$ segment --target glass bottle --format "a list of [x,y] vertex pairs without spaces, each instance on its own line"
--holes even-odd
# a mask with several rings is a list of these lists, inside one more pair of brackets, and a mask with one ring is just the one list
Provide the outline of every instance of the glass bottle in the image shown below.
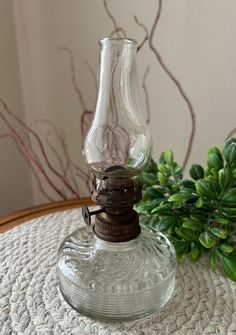
[[[87,225],[81,227],[64,240],[59,250],[58,268],[59,284],[62,293],[68,303],[80,313],[99,319],[115,321],[130,320],[142,317],[155,311],[166,303],[173,293],[175,282],[176,258],[174,248],[164,235],[146,227],[140,227],[137,213],[133,209],[133,205],[139,201],[142,195],[141,188],[140,174],[147,164],[151,156],[151,142],[149,132],[144,120],[138,100],[135,56],[137,47],[136,41],[129,39],[107,39],[100,40],[100,61],[99,88],[95,114],[91,128],[88,133],[85,141],[83,153],[89,167],[95,176],[92,198],[101,208],[92,213],[85,207],[82,212]],[[92,214],[96,214],[95,220],[91,220]]]

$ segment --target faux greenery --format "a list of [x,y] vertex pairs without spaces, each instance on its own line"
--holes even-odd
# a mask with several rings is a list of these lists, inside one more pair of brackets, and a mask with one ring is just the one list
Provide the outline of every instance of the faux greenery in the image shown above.
[[142,200],[136,205],[136,209],[140,214],[141,222],[157,230],[162,232],[171,240],[175,247],[178,259],[182,258],[186,255],[192,262],[196,262],[203,253],[208,253],[208,260],[210,268],[214,270],[216,267],[220,267],[225,275],[232,280],[236,282],[236,139],[232,138],[226,141],[222,153],[217,146],[210,147],[208,151],[207,164],[205,170],[201,165],[193,164],[189,172],[192,179],[183,179],[183,168],[174,161],[174,156],[171,149],[161,154],[158,165],[152,160],[144,173],[143,171],[142,177],[144,184]]

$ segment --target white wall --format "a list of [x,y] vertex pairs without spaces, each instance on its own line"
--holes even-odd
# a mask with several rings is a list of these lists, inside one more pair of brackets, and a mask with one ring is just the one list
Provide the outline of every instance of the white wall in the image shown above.
[[[31,188],[31,181],[28,166],[19,153],[15,145],[11,139],[0,139],[0,215],[2,215],[13,210],[32,205],[33,202]],[[20,118],[24,118],[23,106],[22,102],[17,53],[12,2],[7,0],[0,0],[0,78],[0,96],[8,102],[9,107],[15,111]],[[0,117],[0,135],[8,132]],[[0,106],[1,113],[3,110],[2,106]]]
[[[80,121],[82,109],[72,83],[67,54],[57,48],[64,45],[72,50],[75,61],[77,81],[85,100],[88,109],[93,109],[95,97],[94,82],[84,62],[86,58],[96,72],[98,64],[98,40],[108,35],[113,29],[111,21],[106,14],[101,0],[29,0],[19,1],[15,0],[14,4],[17,32],[17,47],[19,55],[21,79],[26,119],[39,133],[43,139],[47,133],[47,127],[34,122],[38,118],[46,118],[65,131],[71,156],[82,167]],[[236,49],[235,45],[236,35],[236,22],[235,18],[236,6],[235,0],[198,0],[164,0],[160,21],[154,38],[154,42],[168,67],[180,82],[191,101],[196,115],[196,134],[188,166],[194,162],[204,162],[208,146],[213,144],[222,145],[226,136],[232,128],[236,127],[235,109],[236,105],[234,90],[236,83]],[[171,148],[175,151],[177,160],[182,163],[186,153],[191,127],[190,114],[176,87],[163,70],[146,43],[138,57],[140,82],[147,65],[151,68],[147,81],[151,110],[151,121],[150,126],[154,144],[153,154],[156,159],[161,151]],[[128,36],[141,41],[144,35],[143,30],[132,20],[135,13],[150,31],[157,9],[158,0],[107,0],[110,9],[115,16],[119,25],[125,29]],[[16,111],[20,105],[19,77],[12,85],[18,85],[14,92],[11,87],[5,88],[8,100]],[[45,201],[34,183],[34,203]],[[82,190],[82,195],[86,194],[85,185],[79,180],[79,186]],[[5,41],[15,48],[14,37]],[[57,161],[48,150],[53,163],[57,167]],[[49,193],[56,198],[58,197],[46,186]],[[16,58],[12,70],[15,74]],[[61,187],[58,179],[54,179],[55,183]],[[1,13],[4,22],[7,17]],[[5,69],[6,65],[2,62],[1,66]],[[8,167],[11,163],[4,163]],[[12,94],[17,95],[13,99]],[[10,21],[4,24],[9,25]]]

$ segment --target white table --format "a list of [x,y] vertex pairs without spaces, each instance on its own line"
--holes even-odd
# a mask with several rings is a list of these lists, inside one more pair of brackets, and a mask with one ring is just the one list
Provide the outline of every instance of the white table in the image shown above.
[[[58,206],[57,210],[61,211],[41,216],[39,211],[33,215],[25,215],[23,219],[18,219],[21,225],[0,234],[0,334],[22,334],[26,335],[40,334],[45,335],[49,334],[114,335],[160,335],[177,334],[181,335],[190,334],[198,335],[207,334],[214,334],[227,335],[236,334],[236,284],[228,280],[218,272],[212,273],[205,264],[205,259],[194,265],[184,262],[179,265],[177,273],[177,283],[174,295],[168,304],[160,311],[143,319],[122,323],[107,323],[93,320],[76,312],[63,299],[58,289],[58,282],[56,269],[57,251],[62,240],[82,223],[81,212],[80,208],[70,209]],[[14,225],[14,220],[8,220],[10,226]],[[41,215],[50,212],[49,208],[46,212],[42,211]],[[2,218],[0,224],[5,222]]]

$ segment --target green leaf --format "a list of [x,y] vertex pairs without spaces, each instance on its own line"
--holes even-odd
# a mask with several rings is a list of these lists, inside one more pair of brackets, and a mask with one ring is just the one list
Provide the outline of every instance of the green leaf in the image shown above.
[[233,168],[232,175],[235,180],[236,178],[236,167],[234,170]]
[[174,215],[172,209],[169,207],[165,205],[160,206],[162,205],[159,206],[155,208],[151,211],[151,214],[156,214],[162,216],[172,216]]
[[221,238],[222,239],[226,239],[227,237],[227,231],[220,227],[214,227],[210,228],[210,231],[216,236]]
[[224,193],[222,197],[222,201],[232,203],[236,203],[236,188],[233,188]]
[[149,187],[145,189],[145,194],[151,199],[153,199],[163,197],[163,195],[156,189],[152,187]]
[[191,180],[183,180],[182,185],[186,188],[193,190],[191,191],[196,191],[195,187],[195,183]]
[[175,223],[175,219],[172,217],[161,217],[160,216],[159,221],[156,226],[157,230],[162,232],[167,230]]
[[189,199],[189,194],[177,193],[169,197],[168,201],[171,202],[175,202],[180,203]]
[[159,163],[165,163],[165,152],[162,152],[160,155],[159,159]]
[[195,164],[193,164],[192,167],[191,167],[189,172],[191,177],[195,180],[196,180],[200,179],[204,177],[204,170],[201,165]]
[[178,165],[174,168],[174,175],[182,177],[180,176],[182,176],[183,168],[182,166]]
[[213,186],[218,182],[217,177],[211,174],[209,175],[206,177],[205,176],[205,180],[206,180]]
[[180,191],[180,187],[178,183],[174,182],[173,183],[171,186],[171,190],[172,188],[173,193],[178,193]]
[[194,245],[191,250],[190,256],[190,260],[193,262],[195,262],[199,259],[201,252],[201,250],[198,245],[194,244]]
[[228,244],[222,243],[224,244],[219,245],[218,249],[226,253],[230,253],[233,252],[234,249],[233,246],[232,246]]
[[[150,218],[146,221],[145,225],[146,225],[151,228],[155,230],[157,230],[156,227],[157,223],[158,225],[159,220],[159,216],[153,215],[147,215],[146,217]],[[143,224],[142,220],[140,223]]]
[[234,142],[230,143],[229,145],[225,146],[223,151],[224,157],[226,161],[229,166],[235,166],[236,162],[236,143],[232,143]]
[[206,168],[204,172],[204,177],[209,177],[207,176],[211,175],[211,173],[210,169]]
[[192,245],[188,242],[184,241],[172,241],[173,245],[174,245],[177,257],[179,259],[185,254],[189,253],[191,246]]
[[148,164],[146,168],[145,167],[145,172],[147,173],[151,173],[156,174],[157,170],[157,166],[156,162],[152,159],[151,159]]
[[216,198],[216,194],[214,188],[210,182],[205,180],[206,179],[198,179],[195,184],[197,192],[201,195],[199,196],[208,197],[212,199],[214,199]]
[[188,241],[194,241],[198,238],[197,237],[194,233],[193,230],[182,227],[178,228],[175,228],[176,234],[181,238]]
[[209,262],[210,268],[214,271],[216,268],[216,256],[217,256],[215,251],[212,251],[209,255]]
[[175,229],[176,221],[175,219],[175,223],[170,226],[167,231],[167,232],[164,233],[166,234],[171,234],[171,235],[175,234]]
[[211,175],[215,177],[216,179],[218,176],[218,170],[215,168],[211,168],[210,171]]
[[236,261],[233,256],[232,258],[231,255],[227,256],[221,255],[220,260],[221,258],[221,263],[223,271],[227,277],[234,281],[236,281]]
[[227,224],[231,221],[228,219],[223,217],[215,216],[214,217],[214,223],[225,224]]
[[236,250],[234,250],[234,251],[230,256],[232,260],[236,263]]
[[171,166],[172,164],[173,166],[174,156],[173,152],[172,150],[168,150],[164,153],[164,157],[167,164]]
[[212,248],[215,244],[215,240],[213,236],[207,232],[206,231],[202,233],[201,233],[199,237],[199,240],[202,245],[206,248]]
[[213,154],[215,154],[221,158],[223,162],[223,160],[222,155],[220,149],[216,146],[210,146],[208,149],[208,155]]
[[221,208],[222,213],[228,216],[235,217],[236,215],[236,208],[227,208],[223,207],[225,208]]
[[235,143],[236,143],[236,138],[230,138],[226,140],[224,144],[224,148],[228,147],[230,144]]
[[149,186],[151,186],[157,184],[157,179],[155,175],[145,172],[143,172],[142,175],[142,179],[144,183],[145,184]]
[[209,169],[216,169],[214,170],[218,171],[223,168],[223,160],[221,154],[219,157],[219,155],[215,153],[211,153],[210,155],[209,153],[207,160],[207,164]]
[[160,172],[158,172],[157,175],[158,179],[160,183],[160,184],[165,185],[167,184],[168,179]]
[[199,197],[196,202],[196,207],[199,208],[203,207],[204,203],[204,202],[203,198]]
[[232,179],[232,175],[229,169],[228,168],[224,168],[222,169],[218,172],[219,180],[219,184],[221,188],[222,191],[224,191],[229,185]]
[[142,201],[135,205],[135,209],[138,213],[145,214],[150,214],[153,208],[154,209],[160,202],[160,200],[158,199],[153,199],[155,200],[147,201]]
[[149,215],[145,215],[141,214],[140,216],[139,214],[139,223],[142,225],[148,225],[148,223],[152,218],[153,217]]
[[168,167],[166,167],[168,166],[162,163],[159,163],[158,165],[158,169],[161,173],[165,175],[165,174],[169,174],[170,171]]
[[193,230],[201,230],[203,228],[203,224],[198,220],[193,218],[185,218],[183,223],[183,227]]

